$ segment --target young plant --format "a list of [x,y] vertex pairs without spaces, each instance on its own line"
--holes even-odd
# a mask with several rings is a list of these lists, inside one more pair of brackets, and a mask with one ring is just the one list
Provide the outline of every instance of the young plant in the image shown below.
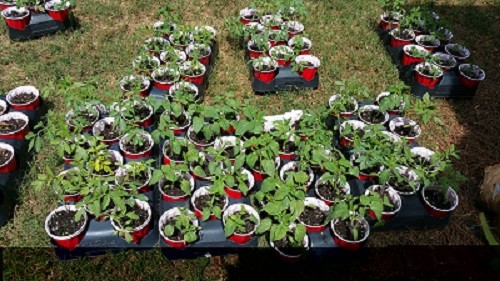
[[241,205],[241,209],[237,212],[232,214],[225,218],[224,231],[226,238],[236,233],[240,233],[242,234],[247,232],[246,228],[248,221],[254,225],[258,225],[259,221],[254,215],[250,213],[245,209],[244,205]]
[[[219,95],[214,97],[213,104],[214,102],[214,107],[218,110],[219,114],[214,121],[217,122],[222,130],[229,131],[231,127],[237,126],[239,117],[239,113],[242,107],[241,102],[235,99],[235,92],[226,92],[225,96]],[[207,117],[212,117],[211,115]]]
[[155,160],[151,159],[146,161],[132,161],[123,166],[124,172],[122,175],[117,176],[116,180],[119,184],[124,186],[126,190],[136,189],[146,184],[152,170],[157,171],[151,168],[151,164],[155,162]]
[[209,147],[201,153],[197,149],[192,148],[188,151],[186,155],[186,159],[190,164],[192,168],[192,172],[196,175],[200,177],[219,177],[223,175],[223,169],[221,163],[225,158],[223,155],[223,151],[219,151],[215,150],[213,146]]
[[410,87],[405,85],[403,82],[399,82],[398,84],[392,85],[387,88],[387,92],[389,92],[389,95],[383,97],[378,101],[380,111],[397,110],[403,113],[406,109],[411,103],[410,101],[410,97],[407,93],[410,91]]
[[186,46],[190,44],[192,40],[192,28],[186,25],[179,25],[178,28],[174,29],[171,36],[172,40],[172,43],[175,45],[182,46]]
[[159,141],[160,138],[165,138],[170,136],[170,131],[178,129],[187,126],[189,123],[189,117],[180,103],[172,102],[165,100],[156,104],[157,110],[160,109],[164,110],[164,113],[160,117],[159,123],[157,129],[153,131],[152,136],[155,141]]
[[245,163],[251,168],[262,172],[270,176],[273,176],[276,170],[276,166],[275,159],[279,153],[279,145],[277,141],[269,134],[264,134],[256,138],[257,137],[252,137],[246,141],[245,140],[244,146],[246,153]]
[[197,219],[195,215],[187,209],[183,207],[179,207],[180,214],[172,218],[172,221],[164,226],[164,230],[165,236],[170,237],[175,236],[179,237],[179,240],[183,240],[186,244],[194,242],[198,239],[197,232],[203,228],[199,226],[192,223]]
[[157,69],[160,65],[159,60],[154,57],[154,55],[153,55],[148,52],[144,50],[142,50],[139,56],[135,57],[134,62],[133,60],[134,71],[139,74],[142,74],[146,76],[149,76],[151,72],[152,72]]
[[162,165],[161,168],[154,171],[151,180],[151,184],[155,184],[160,182],[163,180],[162,186],[163,190],[174,189],[180,189],[183,193],[187,195],[191,195],[191,186],[190,182],[186,176],[189,172],[188,166],[184,164],[180,165]]
[[257,33],[259,34],[254,34],[250,37],[253,38],[249,42],[249,48],[254,51],[265,53],[269,52],[270,47],[269,40],[269,35],[265,34],[261,34]]
[[211,106],[207,106],[199,105],[197,106],[191,106],[189,109],[190,116],[193,116],[193,130],[198,140],[203,139],[207,142],[212,142],[216,137],[220,135],[221,129],[221,124],[219,123],[220,113],[217,107]]
[[274,122],[274,129],[276,130],[270,132],[270,135],[272,135],[278,143],[279,145],[280,152],[291,153],[296,151],[296,148],[300,138],[296,134],[295,127],[291,126],[291,119],[285,119],[283,120],[278,120]]
[[250,105],[247,105],[242,108],[244,118],[237,123],[235,127],[235,135],[241,137],[248,139],[253,136],[258,137],[263,133],[263,127],[265,112],[257,108]]
[[211,30],[204,26],[200,26],[202,27],[196,27],[193,32],[193,40],[195,44],[210,46],[214,43],[211,43],[215,40],[215,36],[212,32]]
[[[133,238],[130,233],[136,226],[137,222],[140,218],[139,215],[134,212],[134,207],[138,207],[134,197],[127,198],[125,197],[118,197],[118,194],[122,195],[122,189],[118,186],[114,186],[113,195],[116,195],[113,199],[116,207],[112,211],[110,217],[120,230],[115,230],[114,233],[115,235],[124,236],[127,243],[132,242]],[[147,201],[149,199],[145,196],[143,194],[139,200],[143,201]]]

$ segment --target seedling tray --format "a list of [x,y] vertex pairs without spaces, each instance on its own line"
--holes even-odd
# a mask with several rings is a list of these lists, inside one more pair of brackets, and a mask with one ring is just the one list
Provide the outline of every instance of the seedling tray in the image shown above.
[[[17,199],[18,187],[20,181],[26,172],[28,159],[30,159],[31,154],[28,150],[30,141],[17,139],[1,139],[0,142],[10,144],[14,149],[14,156],[18,165],[18,170],[10,173],[0,173],[0,227],[6,223],[12,214]],[[42,100],[40,107],[36,110],[16,110],[10,107],[9,108],[8,112],[20,112],[28,116],[29,122],[30,130],[34,131],[34,126],[39,122],[47,111],[46,107]],[[5,100],[6,96],[1,96],[0,99]]]
[[[462,64],[458,61],[455,68],[449,72],[444,72],[443,76],[436,86],[431,89],[419,83],[414,80],[414,69],[417,64],[413,64],[405,66],[401,65],[401,59],[403,52],[403,46],[393,47],[390,46],[390,36],[388,31],[378,27],[377,32],[387,52],[391,58],[393,63],[397,66],[400,75],[400,79],[412,88],[411,93],[417,97],[423,97],[427,92],[432,97],[440,98],[463,99],[470,99],[474,97],[477,91],[477,87],[471,89],[463,86],[458,79],[458,67]],[[442,44],[437,50],[437,52],[444,52],[444,48],[445,44]]]
[[[215,66],[215,62],[218,55],[219,49],[218,42],[215,42],[211,48],[212,50],[210,56],[210,65],[202,64],[206,66],[206,71],[204,75],[204,79],[203,84],[192,83],[197,86],[198,90],[199,100],[203,102],[205,92],[209,86],[209,80],[214,70]],[[164,100],[169,95],[169,91],[160,89],[152,85],[150,92],[150,96],[155,97],[155,100],[158,101]]]
[[[278,73],[274,79],[268,83],[266,83],[254,77],[253,68],[250,64],[248,67],[249,71],[249,78],[252,84],[252,88],[255,92],[259,94],[270,93],[278,91],[291,91],[305,89],[316,90],[319,86],[319,72],[316,73],[315,77],[311,80],[307,80],[303,78],[296,72],[292,71],[292,67],[288,66],[280,66],[278,69]],[[248,52],[245,48],[245,60],[248,61],[249,59]]]
[[47,13],[41,12],[37,13],[31,12],[31,19],[30,23],[24,30],[20,30],[12,28],[7,26],[8,31],[10,39],[14,41],[23,41],[62,31],[69,29],[73,29],[75,26],[75,21],[72,12],[70,12],[70,16],[67,21],[63,22],[52,19]]

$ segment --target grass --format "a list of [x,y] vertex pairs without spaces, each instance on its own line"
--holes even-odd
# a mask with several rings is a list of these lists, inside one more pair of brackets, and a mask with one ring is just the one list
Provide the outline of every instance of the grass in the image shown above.
[[[318,91],[285,92],[274,95],[255,96],[252,91],[243,57],[243,51],[229,40],[223,30],[224,18],[238,13],[250,1],[208,0],[175,1],[176,9],[190,25],[212,25],[219,31],[220,48],[216,69],[211,79],[206,98],[208,104],[215,95],[235,91],[238,98],[255,98],[251,101],[269,114],[277,114],[294,109],[312,108],[324,104],[334,92],[334,80],[354,80],[368,87],[372,98],[391,84],[399,81],[396,67],[392,65],[373,29],[380,13],[379,5],[367,0],[337,1],[306,1],[310,17],[303,21],[308,35],[313,41],[313,53],[321,59],[321,85]],[[439,101],[440,114],[446,126],[440,127],[432,123],[423,128],[420,144],[433,149],[443,149],[453,144],[462,152],[462,159],[455,166],[470,179],[460,190],[460,204],[449,225],[442,230],[406,231],[376,233],[370,237],[368,246],[381,247],[391,245],[483,245],[484,241],[479,228],[478,191],[485,167],[500,162],[500,146],[499,135],[500,103],[496,94],[500,86],[500,62],[497,56],[500,43],[500,2],[495,0],[485,1],[437,1],[434,10],[449,24],[457,42],[463,42],[471,51],[471,61],[486,70],[486,79],[472,101]],[[118,89],[117,82],[131,67],[131,60],[149,34],[140,30],[141,25],[152,26],[156,20],[155,13],[164,1],[144,0],[117,1],[109,0],[80,0],[75,10],[80,26],[77,30],[22,43],[12,42],[8,39],[5,24],[0,24],[0,93],[5,93],[17,86],[29,84],[41,89],[68,76],[75,81],[93,81],[99,92]],[[59,262],[51,252],[43,226],[46,215],[55,207],[55,196],[50,190],[36,194],[28,184],[48,167],[59,168],[61,164],[45,141],[44,149],[31,163],[29,172],[20,186],[20,201],[16,208],[14,218],[0,230],[0,246],[26,248],[11,248],[4,251],[6,280],[59,280],[71,277],[82,279],[138,279],[144,271],[152,279],[219,279],[228,277],[227,265],[236,264],[235,257],[169,262],[157,251],[112,255],[67,263]],[[67,107],[62,101],[62,93],[54,92],[48,101],[55,112],[67,112]],[[113,268],[121,268],[115,277],[109,273]]]

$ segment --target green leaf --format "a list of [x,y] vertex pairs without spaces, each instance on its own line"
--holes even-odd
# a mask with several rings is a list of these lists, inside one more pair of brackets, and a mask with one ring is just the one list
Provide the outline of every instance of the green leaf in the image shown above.
[[284,238],[289,229],[288,226],[284,225],[285,224],[281,224],[277,226],[276,231],[274,236],[274,240],[276,241],[280,240]]
[[203,177],[207,177],[206,176],[204,169],[200,166],[196,166],[193,171],[196,175]]
[[294,238],[298,243],[302,243],[303,240],[306,234],[306,230],[305,226],[301,224],[297,224],[295,229]]
[[173,235],[175,230],[174,226],[170,225],[166,225],[164,229],[164,232],[166,236],[171,236]]
[[198,238],[195,232],[194,231],[191,231],[186,233],[185,232],[184,239],[186,243],[191,243],[197,240]]
[[274,175],[275,169],[275,164],[273,160],[263,160],[262,163],[262,168],[264,173],[271,176]]
[[236,224],[229,221],[226,221],[226,223],[224,227],[224,232],[226,237],[228,237],[232,235],[235,231],[237,226]]
[[193,120],[193,128],[196,133],[199,133],[204,125],[204,121],[202,117],[194,117]]
[[257,234],[262,234],[269,230],[272,224],[272,222],[270,218],[266,218],[262,220],[261,221],[255,232]]
[[202,212],[202,220],[204,221],[208,220],[211,214],[211,212],[209,208],[205,208]]

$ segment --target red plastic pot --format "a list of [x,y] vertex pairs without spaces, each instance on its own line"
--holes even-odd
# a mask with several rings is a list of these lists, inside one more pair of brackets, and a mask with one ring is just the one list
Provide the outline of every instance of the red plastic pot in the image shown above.
[[[260,171],[255,169],[251,169],[253,174],[254,180],[257,181],[262,181],[265,179],[269,177],[270,176]],[[276,157],[275,162],[277,168],[279,168],[281,162],[281,158],[280,157]]]
[[429,214],[434,217],[443,217],[449,214],[453,211],[455,210],[458,205],[459,201],[459,198],[456,192],[450,187],[448,187],[448,188],[445,195],[448,199],[449,201],[452,205],[452,207],[448,209],[440,209],[432,205],[426,200],[425,195],[425,191],[429,189],[437,189],[441,191],[443,187],[423,187],[422,192],[421,197],[420,197],[424,204],[424,207]]
[[454,57],[448,54],[438,52],[440,53],[434,53],[433,57],[438,58],[445,60],[449,60],[453,63],[452,64],[451,66],[446,66],[440,65],[435,62],[432,64],[434,64],[440,67],[443,72],[447,72],[452,71],[455,67],[457,63]]
[[[322,211],[325,212],[329,212],[329,206],[323,201],[314,197],[306,197],[304,201],[305,206],[312,205],[318,208]],[[306,228],[307,232],[321,232],[325,230],[327,226],[328,223],[316,226],[312,225],[308,225],[303,222],[298,217],[298,221],[303,224]]]
[[[123,230],[119,228],[119,226],[115,224],[113,219],[110,220],[113,227],[116,231],[120,231],[127,232],[132,236],[132,242],[137,243],[147,236],[148,233],[150,228],[150,223],[152,215],[151,207],[150,206],[147,202],[135,199],[135,204],[136,204],[142,209],[147,211],[148,215],[148,216],[144,222],[139,226],[130,231]],[[125,234],[123,234],[124,238]]]
[[2,11],[6,9],[11,7],[15,7],[17,5],[14,3],[6,3],[2,1],[1,3],[0,1],[0,10]]
[[[386,15],[385,13],[380,16],[380,23],[379,23],[381,28],[385,30],[389,30],[393,29],[398,28],[399,24],[399,22],[392,22],[389,26],[389,21],[388,21],[384,19]],[[397,14],[396,18],[397,17],[399,17],[399,13],[395,12],[392,12]]]
[[302,61],[306,61],[314,65],[313,66],[304,68],[301,72],[299,69],[298,73],[301,77],[308,81],[313,80],[317,72],[317,70],[320,65],[320,61],[317,57],[310,55],[300,55],[296,57],[295,62],[298,63]]
[[142,135],[144,139],[149,141],[150,145],[146,150],[146,151],[138,153],[133,153],[126,151],[125,147],[124,146],[124,141],[128,135],[128,134],[125,135],[120,139],[119,144],[120,150],[123,154],[126,159],[137,159],[150,158],[152,154],[154,143],[154,142],[150,134],[146,133]]
[[485,78],[485,72],[481,69],[480,68],[481,76],[482,77],[475,79],[477,78],[473,78],[466,76],[463,72],[463,68],[471,66],[470,64],[463,64],[459,66],[459,74],[458,76],[460,81],[462,85],[468,88],[472,89],[478,86],[482,80],[483,81]]
[[[429,63],[419,63],[415,68],[415,72],[414,76],[416,82],[421,84],[424,86],[432,89],[433,88],[439,83],[440,79],[443,75],[443,71],[439,67],[440,72],[441,72],[439,76],[435,78],[425,75],[420,72],[420,69],[425,65],[429,65]],[[439,66],[431,65],[434,67],[438,67]]]
[[150,115],[141,120],[137,122],[136,121],[137,126],[142,127],[148,127],[152,125],[153,123],[154,118],[153,117],[154,110],[152,106],[149,106],[150,111]]
[[[279,258],[285,261],[294,263],[299,261],[300,260],[302,255],[289,255],[284,253],[275,246],[273,241],[270,241],[270,246],[275,249],[277,254],[278,254]],[[304,247],[304,250],[309,250],[309,238],[307,234],[304,237],[303,243]]]
[[79,211],[74,205],[65,205],[57,208],[50,213],[47,217],[45,221],[45,230],[48,235],[61,247],[71,251],[75,249],[80,243],[83,239],[85,235],[87,223],[88,223],[88,217],[86,213],[84,213],[84,221],[85,219],[83,226],[79,230],[72,234],[68,236],[57,236],[52,234],[49,229],[49,221],[56,213],[64,211]]
[[[285,173],[288,171],[295,169],[296,165],[297,167],[298,162],[294,161],[291,161],[287,163],[280,169],[279,174],[280,179],[284,182],[285,182]],[[306,185],[306,190],[308,190],[312,184],[312,183],[314,180],[314,174],[311,168],[307,168],[308,176],[309,174],[309,179]]]
[[[345,121],[340,125],[339,130],[341,136],[346,126],[346,124],[350,124],[351,125],[351,129],[355,130],[359,130],[364,128],[366,125],[367,124],[363,122],[358,120],[349,120]],[[353,140],[343,137],[341,137],[339,141],[339,145],[342,146],[353,146]]]
[[260,22],[260,17],[255,18],[250,20],[245,17],[247,17],[252,15],[259,11],[247,7],[243,9],[241,9],[239,14],[240,16],[240,22],[244,25],[246,25],[253,22],[258,23]]
[[[31,19],[31,15],[30,11],[25,9],[24,7],[18,8],[14,6],[15,7],[9,7],[2,11],[2,15],[4,18],[7,25],[11,28],[19,30],[24,30],[30,23]],[[9,17],[6,16],[9,12],[14,10],[15,11],[25,11],[29,12],[25,16],[17,18]]]
[[[309,48],[304,49],[299,52],[299,55],[308,55],[310,54],[310,50],[312,47],[312,41],[309,39],[305,37],[302,37],[302,41],[308,44],[309,46]],[[292,47],[293,50],[294,42],[294,38],[292,38],[287,42],[288,46]]]
[[263,60],[262,64],[268,65],[274,67],[274,70],[262,71],[258,70],[258,66],[262,63],[258,62],[254,65],[254,77],[259,80],[265,83],[269,83],[274,80],[278,73],[278,63],[270,57],[266,57],[261,60]]
[[367,240],[367,239],[369,235],[370,228],[368,222],[364,219],[362,219],[361,223],[365,225],[366,233],[365,231],[365,236],[361,239],[357,241],[351,241],[343,238],[335,231],[335,227],[334,225],[336,221],[341,220],[339,218],[332,220],[330,224],[333,234],[335,243],[342,248],[343,248],[349,251],[354,252],[360,249]]
[[391,47],[395,47],[402,46],[410,44],[414,40],[415,36],[414,32],[409,33],[413,35],[410,40],[409,38],[406,40],[398,38],[394,35],[395,30],[392,30],[390,33],[391,37],[390,38],[390,45]]
[[191,60],[195,59],[191,56],[190,57],[190,53],[193,49],[202,47],[203,48],[207,50],[208,50],[208,55],[201,57],[198,58],[198,61],[206,65],[209,65],[210,63],[211,50],[210,46],[204,45],[204,44],[202,45],[190,45],[186,48],[186,52],[190,60]]
[[[174,248],[180,249],[184,249],[188,244],[187,242],[183,240],[179,241],[171,239],[166,236],[164,232],[164,228],[167,221],[168,220],[175,217],[180,215],[181,213],[178,207],[175,207],[164,212],[160,218],[159,221],[159,229],[160,235],[165,243],[170,246]],[[192,220],[193,225],[198,226],[199,226],[199,222],[195,219],[196,220]],[[191,214],[194,213],[188,210],[187,210],[188,213]]]
[[[298,21],[293,21],[293,20],[285,23],[286,27],[287,27],[287,31],[290,39],[292,39],[295,35],[302,34],[304,30],[304,25]],[[292,26],[298,31],[292,32],[288,31],[288,27],[290,27]]]
[[[354,110],[351,112],[340,112],[339,114],[341,117],[348,118],[352,117],[357,110],[358,110],[359,106],[358,102],[352,97],[349,98],[353,101],[353,102],[355,106]],[[338,94],[331,96],[329,100],[329,107],[332,108],[335,101],[340,98],[340,95]]]
[[[402,117],[396,117],[389,122],[389,128],[390,132],[397,136],[402,138],[403,137],[411,143],[416,141],[414,140],[419,137],[421,133],[421,128],[416,123],[416,122],[408,118]],[[413,137],[404,136],[398,135],[395,131],[395,129],[401,125],[405,125],[403,124],[408,124],[412,126],[415,126],[415,128],[417,135]]]
[[240,234],[235,232],[230,236],[229,237],[230,240],[240,245],[245,244],[250,241],[257,227],[259,226],[260,222],[260,217],[257,211],[252,207],[248,205],[244,204],[232,204],[231,206],[227,207],[222,216],[223,225],[225,225],[225,221],[230,215],[235,214],[241,211],[242,206],[244,207],[246,212],[250,215],[252,215],[256,217],[258,222],[255,226],[253,231],[250,232],[245,234]]
[[428,52],[425,48],[417,45],[409,44],[410,45],[405,45],[403,48],[403,54],[401,60],[401,64],[405,66],[408,65],[416,63],[420,63],[424,61],[424,57],[417,57],[410,55],[409,51],[410,53],[411,48],[415,48],[419,50],[421,52]]
[[[390,220],[398,214],[401,208],[402,204],[402,200],[399,194],[391,187],[387,187],[387,191],[388,190],[391,203],[395,206],[395,210],[390,212],[382,212],[381,216],[381,220],[387,221]],[[369,190],[376,191],[384,187],[380,185],[372,185],[365,192],[365,196],[370,194]],[[379,220],[373,211],[370,210],[368,213],[370,217],[374,218],[375,220]]]
[[[441,44],[441,42],[437,39],[434,40],[435,45],[431,46],[424,45],[422,42],[423,41],[427,38],[428,38],[428,35],[417,35],[415,39],[416,44],[422,47],[428,51],[431,52],[435,52],[439,47]],[[418,34],[416,33],[415,33],[416,35]]]
[[49,8],[55,3],[61,4],[60,3],[64,2],[60,0],[54,0],[56,1],[50,1],[45,4],[45,9],[50,17],[57,21],[66,21],[69,17],[71,7],[69,6],[71,5],[69,1],[65,1],[66,2],[65,7],[65,9],[56,11],[56,10]]
[[8,133],[4,134],[0,134],[0,139],[19,139],[24,140],[26,135],[27,135],[30,130],[29,125],[29,119],[25,114],[18,112],[10,112],[12,113],[5,114],[1,116],[0,117],[0,122],[2,122],[13,119],[13,118],[17,119],[21,119],[27,122],[26,123],[22,128],[21,128],[13,132]]
[[[194,83],[198,85],[202,85],[204,81],[204,76],[206,72],[206,67],[202,64],[201,63],[202,73],[202,74],[195,76],[191,76],[183,75],[181,78],[187,81]],[[185,64],[181,67],[185,70],[187,70],[191,64],[190,61],[188,61],[184,63]]]
[[[268,50],[264,51],[257,51],[250,48],[253,44],[254,44],[252,40],[250,40],[247,45],[247,47],[249,54],[249,58],[251,59],[255,59],[262,56],[267,56],[268,52]],[[267,49],[270,49],[271,45],[268,41],[269,48]]]
[[[145,81],[145,85],[144,87],[140,89],[140,95],[141,97],[145,97],[149,96],[150,88],[150,80],[144,76],[136,76],[132,75],[128,78],[131,79],[141,79],[144,83]],[[125,80],[122,80],[120,83],[120,87],[123,91],[125,100],[126,99],[131,98],[134,96],[127,90],[125,90],[124,86]]]
[[462,45],[461,48],[459,48],[463,50],[465,54],[464,56],[460,56],[452,54],[451,49],[451,48],[456,46],[458,44],[447,44],[445,47],[445,52],[451,56],[453,56],[457,62],[465,62],[470,56],[470,51],[464,47]]
[[[197,217],[201,219],[203,216],[202,211],[196,208],[195,203],[194,203],[196,198],[201,196],[204,195],[210,195],[210,192],[207,190],[208,186],[203,186],[196,190],[191,198],[191,205],[193,206],[194,212],[196,216]],[[224,197],[225,203],[225,204],[221,211],[224,212],[227,208],[229,204],[229,201],[227,197],[228,196]],[[217,220],[218,218],[213,214],[211,214],[209,220]]]
[[10,159],[0,166],[0,173],[9,173],[17,171],[18,167],[17,162],[15,156],[15,152],[14,148],[10,145],[5,143],[0,142],[0,148],[11,152],[11,156]]
[[[159,189],[162,196],[163,201],[170,202],[181,202],[185,201],[189,199],[191,195],[187,194],[180,196],[173,196],[169,195],[164,192],[162,187],[165,185],[165,179],[162,179],[159,184]],[[195,183],[194,178],[189,174],[185,174],[188,176],[191,188],[191,192],[193,191],[195,187]]]
[[[35,87],[31,86],[20,86],[10,91],[7,95],[6,99],[9,104],[13,109],[18,110],[37,110],[40,106],[41,102],[39,92]],[[31,93],[35,95],[35,99],[27,103],[23,104],[19,104],[13,103],[11,100],[17,95],[22,93]]]
[[[176,70],[172,68],[166,67],[164,68],[156,69],[151,75],[151,76],[153,80],[154,86],[161,90],[169,90],[174,84],[175,82],[179,81],[180,73]],[[174,73],[174,80],[172,81],[158,81],[155,76],[160,75],[166,73],[164,72]]]
[[201,144],[197,143],[193,140],[191,139],[190,134],[194,129],[193,130],[193,126],[190,126],[187,131],[187,134],[186,132],[189,141],[194,144],[197,149],[202,149],[200,150],[206,149],[206,148],[214,145],[215,141],[215,140],[207,144]]

